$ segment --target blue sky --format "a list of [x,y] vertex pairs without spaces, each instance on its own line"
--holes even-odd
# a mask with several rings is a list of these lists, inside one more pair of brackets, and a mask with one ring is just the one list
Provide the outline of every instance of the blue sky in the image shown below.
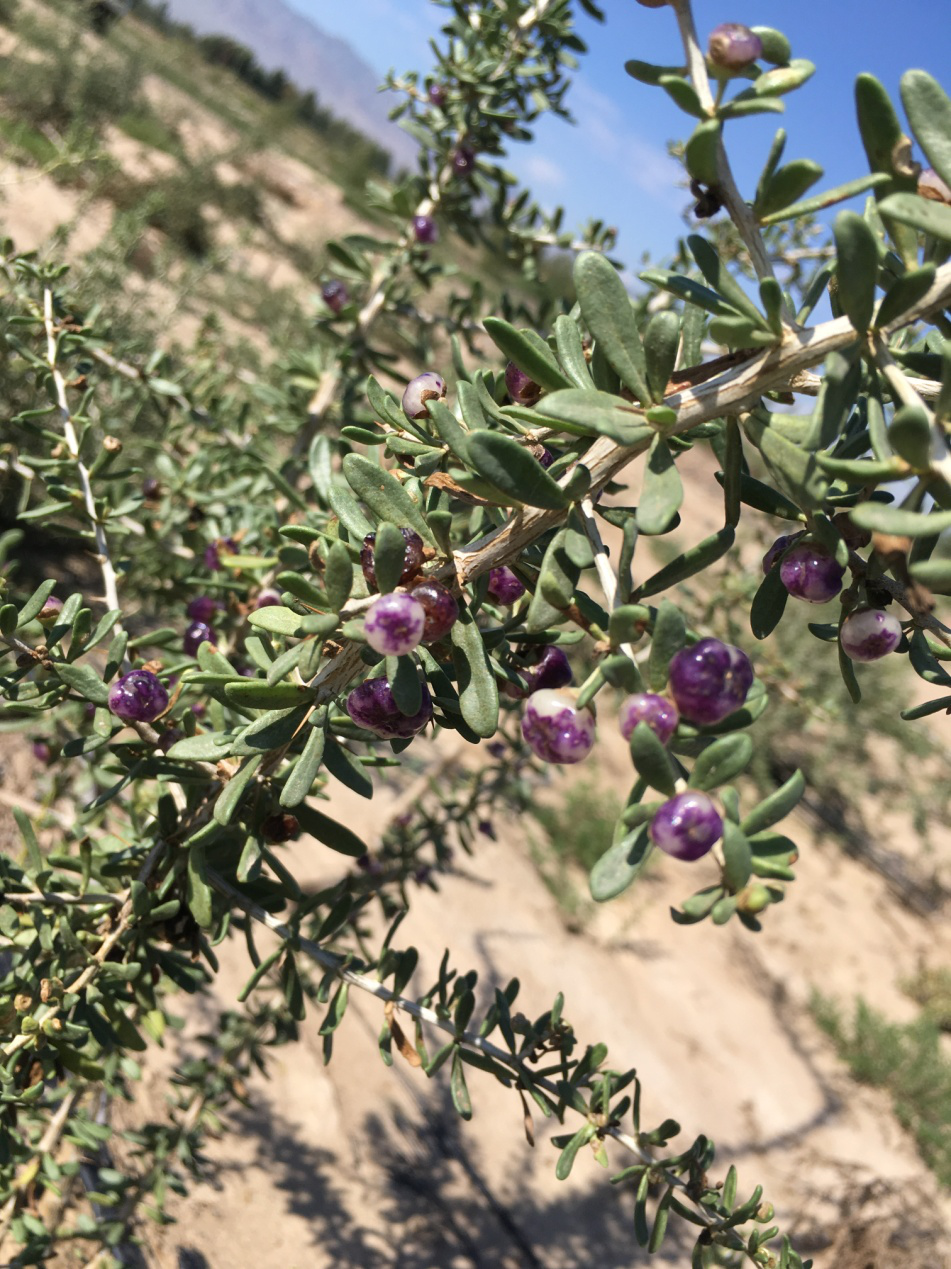
[[[661,91],[634,82],[622,69],[628,58],[676,64],[681,56],[675,19],[671,9],[647,9],[630,0],[600,0],[608,20],[600,25],[579,11],[576,30],[590,47],[567,99],[578,125],[551,118],[540,121],[533,144],[513,146],[507,166],[529,185],[543,205],[566,207],[566,228],[597,215],[620,229],[617,256],[634,268],[646,250],[656,259],[668,253],[681,229],[677,214],[689,204],[689,194],[677,186],[681,170],[666,157],[666,140],[689,136],[690,122]],[[826,176],[816,190],[866,173],[867,167],[855,124],[851,90],[857,73],[869,70],[883,81],[897,104],[899,78],[904,69],[918,66],[932,72],[951,92],[951,3],[947,0],[911,0],[903,6],[869,4],[869,0],[830,0],[782,5],[766,0],[695,0],[694,10],[701,39],[721,20],[780,26],[791,40],[794,56],[809,58],[819,67],[810,83],[786,99],[787,113],[735,121],[728,125],[727,143],[741,189],[750,195],[775,130],[781,124],[789,133],[785,158],[810,157],[825,166]],[[427,70],[432,61],[427,39],[436,37],[446,11],[424,0],[287,0],[329,32],[347,39],[381,75],[389,68]]]

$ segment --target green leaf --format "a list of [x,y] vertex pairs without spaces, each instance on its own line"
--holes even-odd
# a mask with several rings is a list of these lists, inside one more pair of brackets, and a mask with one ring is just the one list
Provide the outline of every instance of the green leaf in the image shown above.
[[900,407],[896,410],[891,423],[888,427],[888,439],[895,452],[915,469],[925,471],[930,466],[933,442],[931,425],[928,413],[923,405],[908,404]]
[[751,631],[757,639],[765,639],[771,634],[781,620],[784,613],[789,594],[782,582],[778,566],[770,569],[759,586],[751,604],[750,615]]
[[464,721],[479,737],[486,738],[493,736],[498,728],[499,712],[499,698],[497,681],[491,667],[478,625],[469,609],[462,609],[459,618],[452,628],[453,659],[459,690],[460,705]]
[[880,213],[906,225],[946,241],[951,241],[951,207],[937,201],[924,198],[914,193],[903,192],[890,195],[879,204]]
[[643,405],[651,399],[647,387],[644,354],[629,296],[614,266],[600,252],[583,252],[577,257],[574,268],[574,282],[584,321],[611,366]]
[[767,182],[761,194],[758,195],[753,208],[754,215],[758,218],[778,212],[800,200],[803,196],[823,175],[823,168],[812,160],[800,159],[790,162],[777,170]]
[[472,1106],[466,1082],[464,1067],[458,1049],[453,1055],[450,1079],[450,1090],[453,1103],[461,1118],[468,1121],[472,1116]]
[[269,684],[263,680],[242,679],[224,684],[224,694],[238,705],[269,710],[277,710],[303,704],[314,699],[314,690],[308,686],[289,682]]
[[864,177],[860,177],[796,203],[780,211],[761,217],[761,224],[769,225],[807,215],[812,215],[826,208],[871,190],[891,184],[891,177],[878,172]]
[[872,531],[914,537],[937,534],[951,527],[951,510],[945,511],[916,512],[875,501],[867,501],[856,506],[850,513],[851,520],[858,526]]
[[752,93],[759,97],[773,97],[787,94],[808,81],[815,72],[815,65],[807,59],[792,59],[785,65],[776,67],[758,76],[750,88],[740,96]]
[[853,703],[858,704],[861,700],[861,689],[856,676],[853,661],[847,656],[839,641],[838,646],[838,663],[841,676]]
[[566,1180],[570,1174],[579,1150],[594,1137],[596,1130],[593,1124],[584,1124],[570,1139],[560,1152],[555,1171],[556,1180]]
[[17,628],[21,628],[37,617],[57,584],[55,579],[46,579],[36,590],[22,607],[17,624]]
[[410,496],[396,477],[365,457],[355,454],[349,454],[344,457],[342,464],[343,473],[354,492],[376,515],[381,520],[388,520],[401,526],[412,528],[426,541],[435,546],[435,539],[418,505]]
[[561,423],[570,425],[580,435],[604,435],[622,445],[636,445],[654,436],[654,429],[645,424],[643,413],[636,407],[614,395],[592,389],[568,389],[545,396],[537,409],[539,426],[550,421],[555,428]]
[[801,771],[798,770],[744,818],[740,826],[742,830],[748,837],[761,832],[785,818],[799,802],[805,790],[805,781]]
[[747,96],[740,94],[718,108],[718,118],[724,121],[767,113],[783,113],[785,108],[782,103],[770,97]]
[[951,594],[951,560],[944,558],[917,561],[911,564],[910,569],[911,576],[938,594]]
[[669,1187],[661,1199],[656,1209],[654,1223],[648,1243],[648,1252],[652,1254],[661,1248],[667,1228],[673,1191],[673,1187]]
[[556,534],[546,550],[539,573],[537,591],[548,604],[563,613],[573,601],[576,587],[580,576],[580,568],[570,557],[565,548],[568,531],[563,529]]
[[873,232],[863,217],[854,212],[846,210],[837,214],[833,228],[837,254],[838,297],[844,312],[855,329],[861,333],[870,327],[873,315],[878,264],[878,250]]
[[901,97],[915,136],[935,171],[947,184],[951,185],[951,100],[936,79],[922,69],[906,71],[901,80]]
[[415,659],[410,655],[386,658],[386,672],[395,703],[402,714],[411,717],[418,713],[422,705],[422,689]]
[[891,323],[899,321],[903,314],[923,298],[934,280],[936,270],[934,263],[928,263],[919,268],[912,268],[892,283],[881,302],[875,316],[875,327],[880,328],[886,327]]
[[284,636],[299,637],[302,633],[302,616],[289,609],[275,604],[253,612],[248,615],[248,621],[253,627]]
[[223,826],[231,822],[246,791],[263,759],[263,755],[257,754],[245,759],[238,771],[227,782],[216,800],[213,810],[213,816],[216,822]]
[[785,65],[789,63],[791,55],[791,45],[787,37],[781,32],[774,28],[758,25],[751,28],[754,33],[759,36],[762,46],[762,60],[775,65]]
[[500,318],[486,317],[483,322],[486,332],[507,359],[512,361],[535,382],[545,389],[554,390],[570,386],[571,381],[560,368],[554,355],[545,343],[533,331],[519,330]]
[[636,59],[630,59],[624,63],[625,71],[633,78],[639,82],[655,86],[659,84],[662,77],[673,75],[681,75],[685,72],[683,66],[660,65],[646,62]]
[[81,696],[99,706],[108,705],[109,688],[91,666],[68,663],[54,662],[54,669],[58,678]]
[[766,325],[764,316],[733,276],[728,268],[708,241],[695,233],[687,237],[687,244],[701,272],[708,283],[736,312],[747,317],[755,328],[765,329]]
[[669,447],[664,438],[658,435],[653,441],[645,470],[641,493],[636,514],[636,521],[639,532],[646,535],[662,534],[669,528],[683,501],[683,486]]
[[728,525],[686,551],[654,574],[635,590],[635,596],[640,599],[666,591],[672,586],[704,570],[728,552],[735,540],[735,529]]
[[679,609],[667,599],[661,601],[655,620],[648,664],[648,683],[653,691],[660,691],[667,683],[669,661],[686,643],[686,628],[683,616]]
[[589,880],[590,893],[596,902],[604,902],[617,896],[631,885],[645,866],[653,847],[649,837],[647,825],[640,825],[629,834],[611,847],[601,856],[592,868]]
[[331,775],[360,796],[371,799],[373,791],[372,781],[360,760],[337,741],[329,732],[325,737],[324,765]]
[[656,312],[649,321],[644,338],[644,351],[648,383],[652,398],[656,402],[662,402],[671,376],[675,368],[680,340],[681,319],[678,313],[670,309]]
[[481,410],[477,392],[467,383],[465,392],[460,394],[460,404],[463,408],[463,415],[470,424],[470,431],[465,431],[450,408],[441,401],[433,400],[428,403],[430,417],[439,436],[455,456],[463,462],[467,461],[467,446],[470,433],[473,428],[472,413],[476,413],[476,422],[480,427],[485,425],[485,420]]
[[531,453],[514,439],[501,433],[482,430],[470,435],[467,445],[468,460],[477,471],[497,488],[522,503],[550,510],[562,510],[569,504],[566,495]]
[[398,526],[384,519],[377,527],[373,551],[374,570],[377,578],[378,588],[381,594],[392,592],[399,583],[403,571],[406,555],[406,541]]
[[372,530],[372,526],[349,489],[335,481],[328,487],[328,501],[332,510],[354,541],[361,544],[365,538]]
[[713,742],[699,755],[690,776],[690,786],[706,791],[731,781],[745,769],[753,756],[753,742],[749,736],[741,733],[725,736]]
[[[803,515],[797,505],[777,491],[745,473],[741,473],[739,484],[741,501],[757,510],[779,518],[795,521],[803,521]],[[715,474],[718,483],[724,484],[723,473],[719,472]]]
[[294,812],[303,833],[316,839],[334,851],[357,859],[368,852],[366,845],[352,830],[312,807],[304,804],[297,804]]
[[708,117],[691,82],[682,75],[661,75],[657,84],[664,89],[678,107],[686,113],[698,119],[704,119]]
[[644,722],[640,722],[635,728],[630,739],[630,750],[632,759],[639,776],[651,787],[670,797],[674,795],[676,777],[668,751],[650,727]]
[[710,187],[716,186],[719,180],[719,160],[722,125],[721,120],[707,118],[697,125],[686,144],[684,158],[689,175],[703,185]]
[[199,926],[204,929],[210,928],[213,922],[213,893],[207,880],[204,845],[194,844],[189,849],[186,869],[187,887],[186,896],[189,908]]
[[167,757],[179,761],[191,761],[216,762],[230,754],[236,737],[230,733],[208,732],[185,738],[174,743],[167,752]]
[[325,739],[324,727],[312,727],[301,754],[285,782],[280,795],[280,805],[287,808],[296,807],[308,796],[315,780],[323,758]]
[[727,820],[724,825],[724,833],[722,845],[724,859],[723,878],[730,890],[735,894],[746,886],[752,874],[752,851],[747,837],[739,827]]
[[[817,462],[814,454],[804,451],[782,436],[777,426],[753,412],[742,421],[748,437],[759,450],[771,474],[787,491],[798,505],[812,510],[821,507],[828,487],[828,482]],[[751,487],[742,481],[744,488]]]
[[555,318],[553,329],[559,359],[568,377],[576,388],[590,390],[593,385],[585,356],[581,335],[576,322],[566,314],[560,314]]
[[239,733],[235,740],[233,752],[239,754],[248,754],[249,752],[274,750],[290,743],[309,714],[311,706],[306,704],[302,706],[272,710],[261,716]]

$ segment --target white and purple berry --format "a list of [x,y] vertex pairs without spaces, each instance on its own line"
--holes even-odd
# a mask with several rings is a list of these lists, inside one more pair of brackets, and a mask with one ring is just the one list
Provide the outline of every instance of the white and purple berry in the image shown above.
[[619,713],[620,730],[628,741],[639,723],[644,722],[664,745],[668,743],[676,730],[679,720],[679,714],[677,708],[671,700],[658,694],[650,693],[638,693],[628,697],[622,704]]
[[272,590],[264,590],[258,597],[254,605],[255,610],[259,610],[266,607],[281,605],[281,596],[276,592]]
[[782,535],[775,540],[763,556],[762,563],[762,570],[764,575],[768,574],[772,568],[787,549],[801,537],[802,533]]
[[509,361],[505,367],[504,378],[507,392],[514,403],[526,406],[535,405],[541,394],[541,387],[513,362]]
[[922,169],[918,176],[917,191],[918,195],[932,201],[939,201],[951,206],[951,189],[948,185],[937,173],[932,167]]
[[654,844],[672,857],[689,862],[695,861],[708,853],[723,834],[723,821],[711,799],[703,792],[687,789],[662,805],[654,816],[649,829],[649,835]]
[[186,629],[183,639],[183,649],[186,655],[195,656],[202,643],[215,641],[215,634],[213,628],[205,622],[195,620]]
[[[400,530],[405,542],[404,558],[398,584],[405,584],[417,573],[422,563],[424,548],[422,538],[414,531],[405,527]],[[374,591],[378,589],[378,584],[374,562],[375,533],[370,533],[364,538],[360,556],[363,573],[369,587]]]
[[430,104],[438,108],[442,108],[445,104],[446,100],[446,91],[443,85],[438,83],[434,83],[429,86],[427,93],[428,100]]
[[164,712],[169,702],[168,692],[154,673],[144,669],[131,671],[117,680],[108,691],[108,706],[110,711],[124,722],[151,722]]
[[475,164],[475,152],[469,147],[465,146],[461,146],[456,149],[452,159],[452,165],[454,172],[458,175],[466,176],[470,174],[474,168]]
[[44,625],[51,625],[58,619],[63,607],[63,601],[51,594],[46,599],[37,615],[37,620]]
[[367,613],[364,629],[366,640],[375,651],[387,656],[398,656],[407,654],[417,647],[423,638],[427,616],[422,605],[409,594],[401,593],[391,593],[382,596],[372,604]]
[[401,402],[402,408],[407,417],[414,420],[428,417],[427,401],[432,400],[443,400],[446,395],[446,385],[444,379],[435,371],[425,371],[411,380],[404,391]]
[[806,541],[794,545],[787,550],[780,564],[780,578],[784,587],[791,596],[809,603],[820,604],[828,602],[841,591],[845,570],[828,550],[820,544]]
[[585,758],[593,747],[595,736],[595,718],[588,708],[578,708],[574,694],[561,690],[544,689],[534,692],[527,700],[521,726],[523,737],[534,753],[545,762],[565,765],[577,763]]
[[727,717],[744,704],[755,675],[750,660],[740,649],[714,638],[704,638],[692,646],[681,649],[671,660],[669,668],[670,692],[681,716],[691,722],[700,725],[712,725]]
[[400,739],[413,737],[431,720],[433,712],[432,700],[427,689],[423,686],[421,707],[417,713],[411,716],[403,714],[396,704],[387,678],[380,677],[363,682],[349,694],[346,704],[347,711],[355,725],[373,732],[384,739]]
[[431,215],[415,215],[412,221],[412,228],[415,241],[421,245],[428,246],[437,243],[439,236],[438,225]]
[[897,648],[902,636],[901,624],[895,616],[880,609],[867,608],[854,611],[842,623],[840,634],[842,649],[853,661],[870,662],[878,660],[892,652]]
[[438,581],[428,579],[413,587],[409,595],[423,608],[425,616],[425,624],[421,642],[425,644],[436,642],[447,635],[455,623],[459,615],[457,601],[450,591]]
[[708,56],[711,63],[716,67],[729,71],[740,71],[762,56],[763,46],[760,37],[748,27],[740,23],[721,23],[710,33],[708,44]]
[[535,665],[519,670],[528,685],[528,694],[544,690],[556,690],[566,687],[572,682],[573,674],[569,661],[563,649],[555,645],[548,645]]
[[500,604],[509,606],[517,602],[525,592],[525,586],[512,570],[504,566],[489,570],[488,594]]

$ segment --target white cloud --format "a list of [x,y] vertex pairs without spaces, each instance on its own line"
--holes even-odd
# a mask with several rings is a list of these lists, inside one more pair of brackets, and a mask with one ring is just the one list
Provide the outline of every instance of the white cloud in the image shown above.
[[662,148],[631,133],[616,103],[586,82],[580,74],[574,83],[571,104],[580,132],[591,147],[612,169],[612,174],[673,209],[681,210],[685,197],[679,184],[683,179],[683,169]]
[[530,184],[551,188],[556,188],[564,185],[568,179],[566,171],[556,162],[538,153],[527,155],[522,164],[527,179]]

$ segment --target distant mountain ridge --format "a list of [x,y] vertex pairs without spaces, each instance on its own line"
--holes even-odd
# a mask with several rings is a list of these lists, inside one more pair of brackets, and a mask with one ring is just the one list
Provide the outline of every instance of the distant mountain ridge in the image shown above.
[[299,88],[313,90],[320,102],[390,151],[398,163],[412,163],[416,148],[412,140],[386,116],[397,98],[378,93],[378,75],[347,42],[327,33],[315,23],[285,5],[282,0],[167,0],[168,12],[177,21],[186,22],[199,32],[225,34],[249,47],[267,70],[282,69]]

